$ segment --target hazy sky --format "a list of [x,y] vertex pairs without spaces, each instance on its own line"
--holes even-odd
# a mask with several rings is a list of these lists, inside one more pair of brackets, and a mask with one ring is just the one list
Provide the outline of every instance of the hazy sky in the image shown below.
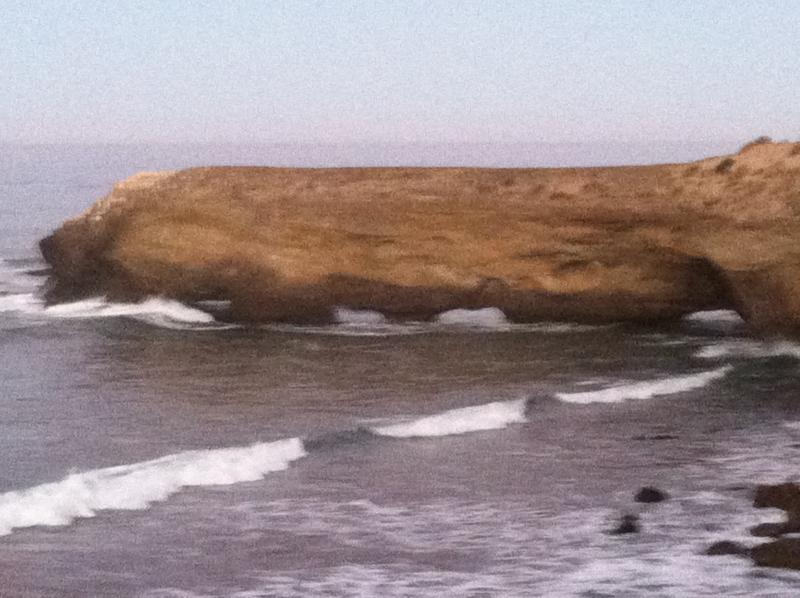
[[366,1],[360,2],[184,1],[0,0],[0,141],[20,142],[111,141],[463,142],[616,141],[747,139],[763,133],[779,138],[800,139],[800,1],[675,0],[627,1]]

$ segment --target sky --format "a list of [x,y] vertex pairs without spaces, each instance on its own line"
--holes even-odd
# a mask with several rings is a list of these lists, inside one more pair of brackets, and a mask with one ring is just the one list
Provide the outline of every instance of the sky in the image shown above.
[[440,143],[623,142],[746,140],[763,135],[800,140],[800,2],[724,0],[580,1],[415,1],[189,1],[0,0],[0,143],[131,142]]

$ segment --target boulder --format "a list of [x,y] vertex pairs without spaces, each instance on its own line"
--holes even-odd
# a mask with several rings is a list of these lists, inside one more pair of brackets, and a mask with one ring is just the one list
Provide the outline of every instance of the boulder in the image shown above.
[[778,523],[764,523],[754,526],[749,529],[750,534],[754,536],[767,537],[779,537],[786,534],[793,533],[800,533],[800,521],[796,519],[790,519],[786,521]]
[[755,564],[759,566],[791,569],[800,570],[800,539],[794,538],[782,538],[774,541],[756,546],[751,549],[750,554]]
[[667,493],[654,487],[643,487],[635,494],[634,501],[642,503],[656,503],[664,501],[668,499]]
[[728,541],[720,541],[714,543],[705,550],[704,554],[710,556],[721,556],[728,555],[745,556],[749,555],[750,551],[748,548],[736,542]]
[[785,511],[791,515],[795,514],[800,516],[800,486],[795,483],[788,482],[779,484],[765,484],[757,486],[755,493],[753,505],[757,508],[777,508]]

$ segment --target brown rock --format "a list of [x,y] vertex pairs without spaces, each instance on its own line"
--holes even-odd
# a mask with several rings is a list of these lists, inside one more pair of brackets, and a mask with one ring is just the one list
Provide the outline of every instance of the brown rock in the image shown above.
[[39,245],[52,270],[49,297],[51,302],[99,293],[132,300],[156,293],[183,300],[231,299],[234,317],[245,320],[321,321],[329,318],[333,305],[378,310],[395,317],[426,318],[449,308],[498,306],[514,321],[555,319],[591,322],[664,320],[702,309],[733,308],[761,331],[798,332],[800,327],[800,161],[792,144],[764,143],[741,153],[724,177],[713,172],[721,157],[684,165],[578,169],[373,168],[359,169],[197,168],[178,172],[144,173],[123,182],[87,212],[67,222]]
[[756,565],[770,567],[793,569],[800,569],[800,539],[792,538],[782,538],[771,542],[759,545],[751,549],[750,553],[752,558]]
[[750,551],[748,548],[738,543],[730,541],[720,541],[711,545],[704,553],[705,555],[712,556],[734,555],[741,556],[749,555]]
[[784,523],[775,523],[771,522],[767,523],[758,524],[750,528],[749,531],[751,535],[759,537],[780,537],[784,532]]
[[753,506],[759,508],[777,508],[785,511],[791,514],[800,514],[800,486],[794,483],[789,482],[775,485],[765,484],[757,486],[755,493]]

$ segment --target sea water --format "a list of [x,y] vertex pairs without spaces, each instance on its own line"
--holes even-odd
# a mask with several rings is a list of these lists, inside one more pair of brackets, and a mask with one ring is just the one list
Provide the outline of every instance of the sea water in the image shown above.
[[[97,297],[51,307],[41,300],[44,267],[34,242],[109,190],[113,182],[138,170],[181,167],[203,162],[257,163],[255,149],[84,147],[10,148],[0,159],[0,596],[254,597],[259,596],[791,596],[800,586],[797,573],[756,569],[745,558],[702,556],[707,545],[724,538],[754,544],[746,528],[779,515],[750,508],[753,484],[796,479],[800,441],[800,344],[758,340],[733,312],[703,312],[666,327],[592,326],[561,322],[513,323],[495,308],[446,312],[427,322],[395,322],[381,314],[339,307],[331,326],[239,326],[217,322],[207,304],[185,305],[158,296],[125,305]],[[646,484],[667,490],[671,500],[647,507],[632,502],[635,491]],[[607,533],[626,512],[640,515],[641,533],[626,537]]]

